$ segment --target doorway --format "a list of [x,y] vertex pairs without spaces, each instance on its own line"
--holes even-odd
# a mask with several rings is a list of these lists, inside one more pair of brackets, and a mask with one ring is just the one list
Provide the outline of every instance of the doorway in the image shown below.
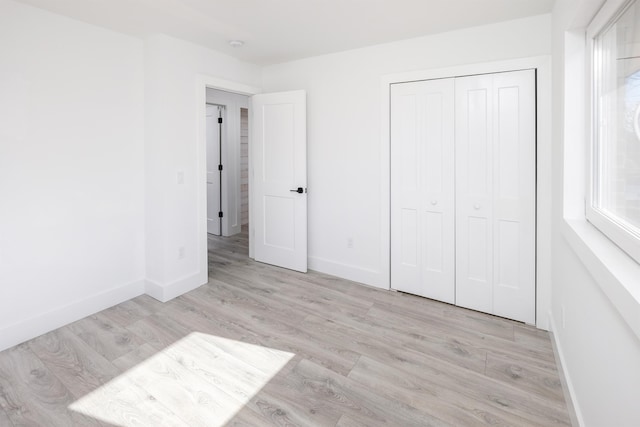
[[211,88],[206,88],[205,126],[206,151],[207,235],[227,238],[244,234],[244,238],[248,239],[249,205],[249,189],[248,168],[249,159],[248,134],[249,96]]

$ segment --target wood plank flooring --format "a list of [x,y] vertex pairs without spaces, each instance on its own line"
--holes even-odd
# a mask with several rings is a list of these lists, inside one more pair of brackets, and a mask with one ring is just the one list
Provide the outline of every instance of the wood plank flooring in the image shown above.
[[314,272],[302,274],[254,262],[248,258],[247,232],[230,238],[209,237],[210,283],[165,304],[144,295],[0,353],[0,426],[259,426],[263,425],[334,426],[570,426],[570,421],[548,333],[516,322],[401,293],[384,291]]

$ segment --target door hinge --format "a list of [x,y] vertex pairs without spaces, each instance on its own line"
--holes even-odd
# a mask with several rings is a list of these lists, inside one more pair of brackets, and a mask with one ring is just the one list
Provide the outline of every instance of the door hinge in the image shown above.
[[218,214],[219,218],[223,218],[223,213],[221,210]]
[[223,123],[223,121],[222,117],[219,117],[218,119],[218,123],[221,123],[219,124]]
[[218,166],[218,170],[221,171],[223,170],[223,165],[221,164],[219,165]]

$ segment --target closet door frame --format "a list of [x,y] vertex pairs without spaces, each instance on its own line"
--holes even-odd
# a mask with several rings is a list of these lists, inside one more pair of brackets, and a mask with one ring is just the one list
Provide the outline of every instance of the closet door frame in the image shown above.
[[552,149],[551,138],[551,59],[549,55],[512,60],[474,64],[447,68],[416,71],[386,75],[381,77],[380,93],[381,97],[381,177],[380,189],[382,198],[380,217],[381,221],[381,266],[379,274],[379,288],[391,289],[391,228],[390,209],[391,205],[390,134],[390,90],[392,84],[397,83],[485,74],[532,69],[536,70],[536,113],[537,117],[536,130],[537,137],[536,154],[536,264],[536,320],[535,324],[538,328],[546,330],[550,329],[549,320],[551,285],[551,198],[552,191],[550,178],[552,161],[551,154]]

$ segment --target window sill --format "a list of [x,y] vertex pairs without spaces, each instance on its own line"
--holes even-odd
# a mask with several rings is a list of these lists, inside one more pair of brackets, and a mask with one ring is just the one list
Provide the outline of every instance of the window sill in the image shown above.
[[637,336],[640,338],[640,265],[632,259],[591,224],[584,219],[565,219],[563,230],[563,236],[578,256],[617,310]]

